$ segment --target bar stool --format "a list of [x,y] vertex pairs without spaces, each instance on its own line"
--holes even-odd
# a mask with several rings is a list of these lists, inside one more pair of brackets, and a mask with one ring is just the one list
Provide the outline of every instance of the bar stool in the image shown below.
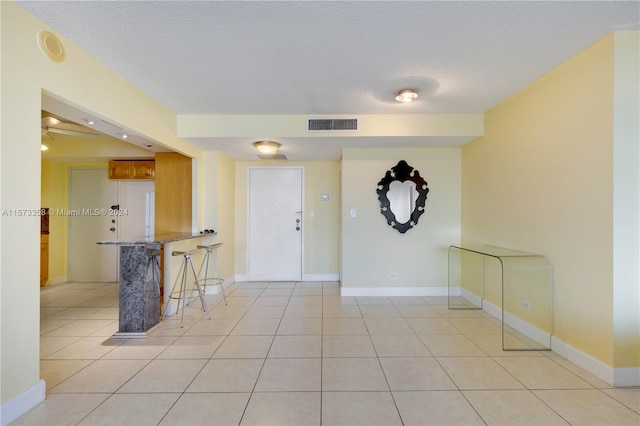
[[[191,300],[196,297],[192,293],[197,292],[201,302],[203,310],[205,311],[209,320],[211,319],[204,298],[203,290],[200,285],[199,276],[196,272],[193,263],[192,256],[202,250],[200,248],[186,252],[180,251],[173,251],[171,256],[183,256],[183,260],[168,298],[171,299],[177,299],[176,315],[180,309],[180,302],[182,299],[182,305],[181,328],[183,327],[183,322],[185,306],[188,306]],[[195,288],[191,286],[187,287],[187,271],[189,265],[195,280]],[[167,303],[163,311],[162,318],[164,319],[169,303]],[[180,280],[180,285],[179,290],[175,291],[178,284]]]
[[[227,305],[226,295],[224,291],[224,281],[221,277],[218,267],[217,257],[215,251],[213,251],[223,244],[222,243],[218,243],[210,245],[197,245],[198,249],[207,249],[197,277],[200,277],[203,269],[205,270],[204,278],[201,279],[205,291],[207,284],[215,285],[219,285],[222,293],[225,305]],[[208,277],[209,269],[209,264],[210,260],[212,264],[212,276]]]

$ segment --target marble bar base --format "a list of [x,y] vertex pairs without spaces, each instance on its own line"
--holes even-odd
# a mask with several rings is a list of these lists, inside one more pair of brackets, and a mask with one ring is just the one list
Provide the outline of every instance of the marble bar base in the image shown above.
[[119,330],[114,337],[144,338],[149,330],[160,322],[160,270],[159,266],[160,244],[152,243],[145,245],[128,246],[122,245],[120,249],[119,316]]

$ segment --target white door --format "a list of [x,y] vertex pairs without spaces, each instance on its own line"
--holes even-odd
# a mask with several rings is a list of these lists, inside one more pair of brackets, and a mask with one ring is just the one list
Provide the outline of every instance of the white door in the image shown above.
[[248,279],[261,281],[268,280],[296,281],[302,278],[302,222],[304,215],[302,214],[303,168],[250,168],[248,179],[248,223]]
[[107,179],[107,169],[70,169],[69,207],[68,224],[68,280],[72,282],[117,282],[117,247],[108,245],[96,245],[97,241],[116,239],[118,224],[118,217],[110,215],[111,206],[117,205],[117,182]]

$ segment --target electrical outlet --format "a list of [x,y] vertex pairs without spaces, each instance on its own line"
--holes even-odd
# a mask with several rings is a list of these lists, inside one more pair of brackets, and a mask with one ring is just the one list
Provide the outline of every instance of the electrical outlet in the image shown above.
[[521,301],[521,307],[525,310],[529,312],[531,311],[531,306],[530,302],[527,301],[523,299]]
[[397,280],[398,278],[398,274],[396,273],[390,273],[388,276],[390,280]]

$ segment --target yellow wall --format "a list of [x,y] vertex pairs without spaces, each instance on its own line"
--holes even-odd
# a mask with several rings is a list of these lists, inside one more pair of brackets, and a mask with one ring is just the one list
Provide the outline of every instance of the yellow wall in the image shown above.
[[580,53],[485,114],[485,136],[463,147],[462,164],[462,214],[463,243],[485,243],[542,254],[550,260],[554,273],[553,304],[553,333],[555,337],[610,366],[614,366],[613,281],[613,142],[614,38],[611,34]]
[[[240,275],[247,274],[247,174],[250,167],[300,166],[304,167],[304,209],[305,213],[304,240],[304,275],[337,275],[339,271],[339,206],[340,168],[339,161],[281,161],[271,160],[250,162],[246,161],[236,161],[235,166],[235,243],[236,255],[235,272]],[[330,194],[329,201],[322,201],[320,196],[325,193]],[[309,213],[312,209],[315,213],[315,218],[310,218]]]
[[[60,37],[65,50],[65,61],[56,64],[39,51],[36,41],[38,31],[50,28],[27,13],[12,2],[2,1],[0,5],[0,31],[2,62],[0,123],[0,169],[2,173],[0,193],[0,208],[5,209],[38,209],[41,204],[41,159],[40,142],[41,101],[43,93],[93,113],[121,126],[134,131],[174,150],[199,159],[201,150],[177,138],[175,114],[108,69],[65,38]],[[0,272],[1,347],[0,351],[1,403],[5,403],[37,386],[39,382],[39,245],[40,222],[38,217],[2,216],[0,224],[0,250],[2,261]]]
[[213,241],[224,243],[217,250],[217,254],[221,277],[227,280],[234,275],[235,253],[234,247],[235,233],[235,215],[234,211],[235,197],[235,162],[223,153],[215,151],[205,151],[202,156],[202,167],[203,171],[200,196],[203,200],[203,213],[201,219],[201,229],[214,229],[218,234]]
[[[347,149],[343,151],[341,186],[342,197],[341,218],[342,229],[341,244],[342,287],[447,287],[447,250],[449,245],[460,242],[460,217],[461,171],[460,148],[378,148],[373,149]],[[415,227],[402,234],[387,224],[386,218],[381,214],[376,191],[377,184],[393,166],[403,159],[427,181],[429,190],[424,213]],[[356,218],[349,217],[352,209],[356,209]],[[390,279],[389,274],[397,274],[397,279]]]

